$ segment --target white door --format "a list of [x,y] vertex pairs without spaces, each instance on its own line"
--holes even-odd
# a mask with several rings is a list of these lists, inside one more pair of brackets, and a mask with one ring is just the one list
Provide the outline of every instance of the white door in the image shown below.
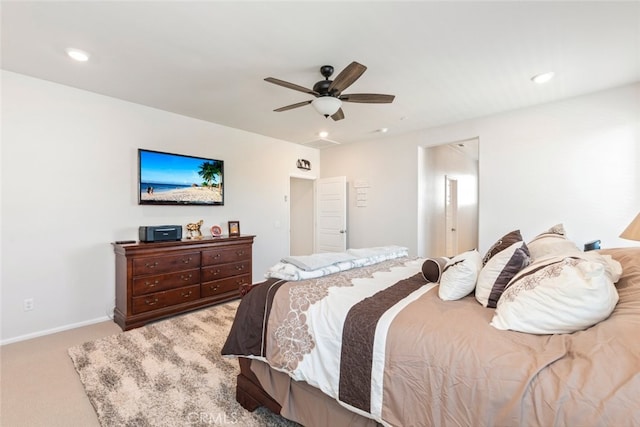
[[347,187],[346,176],[320,179],[316,180],[316,204],[317,210],[316,241],[316,248],[315,252],[342,252],[346,251],[347,245],[347,231],[346,227],[347,221]]
[[458,252],[458,183],[456,179],[445,176],[445,224],[446,256],[455,256]]

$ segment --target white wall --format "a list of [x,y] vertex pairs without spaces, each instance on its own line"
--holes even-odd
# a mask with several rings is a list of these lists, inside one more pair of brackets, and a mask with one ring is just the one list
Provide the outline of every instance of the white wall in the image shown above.
[[361,179],[370,181],[369,206],[365,208],[354,208],[353,193],[350,198],[349,232],[351,246],[368,246],[386,243],[406,245],[414,255],[418,248],[417,223],[418,199],[416,195],[416,184],[418,180],[419,148],[479,137],[479,247],[483,251],[506,232],[519,228],[526,240],[557,223],[563,222],[570,238],[580,246],[593,239],[601,239],[604,247],[629,246],[637,244],[617,237],[640,210],[640,82],[633,85],[557,102],[399,136],[328,148],[321,151],[322,177],[346,175],[350,182]]
[[[9,72],[2,71],[2,209],[1,338],[3,343],[104,319],[114,305],[114,258],[110,241],[136,238],[139,225],[186,224],[203,218],[205,231],[216,223],[225,226],[227,220],[239,220],[242,234],[256,234],[253,256],[253,281],[261,281],[264,271],[289,252],[289,206],[283,197],[289,193],[289,176],[297,173],[296,160],[303,157],[320,166],[318,150],[134,104]],[[137,201],[137,148],[144,148],[221,159],[225,160],[225,207],[182,206],[138,206]],[[35,298],[35,310],[23,312],[24,298]]]

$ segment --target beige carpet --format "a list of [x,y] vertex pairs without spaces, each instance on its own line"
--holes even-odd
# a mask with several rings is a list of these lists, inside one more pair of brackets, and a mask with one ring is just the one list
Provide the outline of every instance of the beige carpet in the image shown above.
[[235,400],[235,379],[239,371],[236,359],[223,358],[220,353],[234,317],[238,302],[234,301],[169,319],[70,348],[69,353],[102,426],[268,426],[295,425],[263,408],[251,413],[242,408]]

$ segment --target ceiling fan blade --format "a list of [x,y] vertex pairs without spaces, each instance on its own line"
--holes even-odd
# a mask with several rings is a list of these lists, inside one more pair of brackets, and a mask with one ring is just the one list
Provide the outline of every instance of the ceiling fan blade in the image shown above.
[[331,84],[328,89],[329,92],[335,95],[338,95],[344,90],[352,84],[366,71],[367,67],[354,61],[338,74]]
[[372,94],[362,93],[360,94],[352,94],[340,95],[339,99],[346,102],[363,103],[392,103],[395,97],[394,95],[376,94]]
[[265,81],[281,86],[291,89],[303,92],[317,97],[320,94],[310,89],[306,88],[295,84],[278,79],[272,77],[264,78]]
[[345,118],[342,108],[340,108],[337,112],[332,115],[331,118],[335,121],[341,120]]
[[300,103],[293,104],[279,108],[274,110],[274,112],[281,112],[289,110],[307,105],[311,103],[313,101],[311,100],[307,100],[309,101],[298,102]]

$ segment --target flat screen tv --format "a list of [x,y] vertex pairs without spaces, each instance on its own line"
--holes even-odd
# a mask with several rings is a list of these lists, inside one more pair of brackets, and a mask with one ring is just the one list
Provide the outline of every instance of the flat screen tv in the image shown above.
[[139,149],[138,154],[139,175],[138,184],[139,205],[224,205],[224,162],[220,160]]

